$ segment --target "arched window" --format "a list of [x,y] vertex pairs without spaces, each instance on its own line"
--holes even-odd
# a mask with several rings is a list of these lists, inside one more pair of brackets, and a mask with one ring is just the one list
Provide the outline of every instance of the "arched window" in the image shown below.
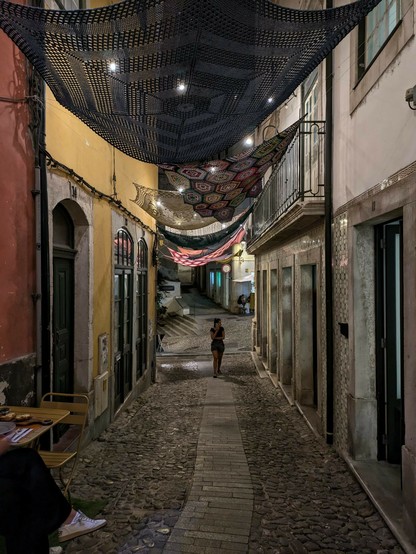
[[120,229],[117,233],[114,240],[114,261],[115,265],[133,267],[133,241],[129,233],[124,229]]
[[116,408],[123,403],[128,393],[132,388],[132,342],[133,286],[133,268],[134,264],[133,249],[133,241],[128,231],[124,229],[117,230],[114,240],[114,340],[113,338],[114,352],[115,384],[115,406]]
[[62,204],[58,204],[53,211],[53,243],[54,247],[68,249],[74,249],[74,225],[71,217],[66,209]]
[[147,299],[148,293],[148,248],[144,239],[138,240],[138,248],[136,262],[136,299],[137,319],[136,358],[137,362],[136,369],[136,376],[138,380],[141,377],[146,369],[147,359],[148,309],[148,303]]

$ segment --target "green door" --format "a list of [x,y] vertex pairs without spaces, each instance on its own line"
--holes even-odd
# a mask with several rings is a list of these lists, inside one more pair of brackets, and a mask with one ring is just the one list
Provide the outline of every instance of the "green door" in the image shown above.
[[404,440],[403,372],[403,309],[402,286],[402,219],[380,225],[377,229],[378,256],[377,271],[377,388],[378,412],[378,451],[379,459],[385,460],[390,463],[399,464],[401,460],[401,450]]
[[53,390],[57,392],[65,392],[72,393],[74,381],[73,363],[74,325],[74,282],[73,259],[61,257],[54,257],[53,264],[53,366],[54,370],[53,375]]

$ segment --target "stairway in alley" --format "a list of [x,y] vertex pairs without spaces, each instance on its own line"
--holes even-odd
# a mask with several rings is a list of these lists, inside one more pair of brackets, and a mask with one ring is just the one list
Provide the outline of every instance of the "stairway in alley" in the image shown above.
[[252,350],[252,317],[241,314],[232,314],[216,304],[210,299],[203,295],[195,288],[183,293],[181,299],[181,304],[189,309],[189,315],[169,315],[158,323],[157,330],[159,341],[157,345],[157,355],[180,355],[207,356],[211,359],[210,340],[210,329],[213,325],[214,318],[221,318],[225,331],[225,355]]
[[183,337],[189,335],[198,335],[198,324],[194,317],[187,315],[182,316],[178,315],[167,315],[165,318],[158,321],[157,328],[157,332],[160,336],[162,334],[166,337]]

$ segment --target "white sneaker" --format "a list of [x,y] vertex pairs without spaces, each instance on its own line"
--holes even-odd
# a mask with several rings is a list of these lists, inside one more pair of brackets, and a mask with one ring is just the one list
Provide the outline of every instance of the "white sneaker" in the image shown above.
[[74,517],[71,523],[66,524],[61,526],[58,531],[59,538],[59,542],[64,542],[74,538],[94,531],[106,525],[106,519],[96,519],[96,520],[88,518],[87,516],[80,511],[78,511]]
[[54,546],[56,547],[50,547],[49,550],[49,554],[62,554],[63,552],[63,548],[59,546]]

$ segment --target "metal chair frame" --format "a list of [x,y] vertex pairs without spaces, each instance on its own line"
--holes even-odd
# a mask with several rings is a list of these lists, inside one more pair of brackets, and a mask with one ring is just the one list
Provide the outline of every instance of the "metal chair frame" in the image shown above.
[[[66,496],[70,499],[70,494],[69,489],[72,482],[78,461],[88,415],[89,405],[89,400],[87,395],[79,393],[70,394],[70,393],[47,392],[42,398],[40,404],[40,408],[48,408],[61,409],[69,411],[69,415],[64,418],[60,423],[79,426],[80,430],[79,435],[76,441],[76,447],[75,451],[65,451],[61,452],[53,451],[39,450],[39,453],[46,465],[50,469],[59,469],[59,478]],[[73,463],[69,471],[69,475],[66,479],[63,474],[63,470],[69,463]]]

